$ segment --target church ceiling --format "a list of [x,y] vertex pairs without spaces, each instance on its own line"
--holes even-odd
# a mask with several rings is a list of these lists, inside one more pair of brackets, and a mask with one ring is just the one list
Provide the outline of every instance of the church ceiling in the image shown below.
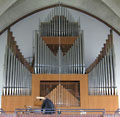
[[[85,11],[101,19],[109,25],[110,25],[114,28],[119,32],[120,32],[120,0],[61,0],[62,4],[63,4],[77,8]],[[38,9],[42,8],[56,4],[58,4],[58,0],[0,0],[0,32],[8,26],[14,22],[18,19],[26,15],[27,14],[32,12]]]

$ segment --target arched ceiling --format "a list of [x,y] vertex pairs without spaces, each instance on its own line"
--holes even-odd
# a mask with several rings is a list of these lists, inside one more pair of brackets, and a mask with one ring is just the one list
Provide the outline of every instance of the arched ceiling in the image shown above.
[[[99,18],[105,22],[116,30],[117,30],[120,35],[120,0],[61,0],[62,5],[63,4],[74,7],[78,9],[80,9],[89,13]],[[27,14],[32,12],[38,9],[42,8],[56,4],[58,4],[58,1],[61,1],[59,0],[0,0],[0,33],[3,30],[8,26],[14,22],[18,19],[26,15]]]

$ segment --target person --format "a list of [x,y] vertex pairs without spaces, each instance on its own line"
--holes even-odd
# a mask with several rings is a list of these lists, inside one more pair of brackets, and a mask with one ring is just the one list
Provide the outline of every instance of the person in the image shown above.
[[43,101],[41,108],[41,112],[45,114],[54,114],[55,112],[55,108],[53,102],[49,99],[45,97],[36,97],[36,99],[44,100]]

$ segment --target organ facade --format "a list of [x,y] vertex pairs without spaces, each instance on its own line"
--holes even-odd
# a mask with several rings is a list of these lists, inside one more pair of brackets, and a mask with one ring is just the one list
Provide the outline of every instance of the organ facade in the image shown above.
[[96,59],[89,68],[85,69],[84,40],[84,32],[81,28],[80,23],[80,19],[76,22],[73,17],[70,13],[68,9],[59,5],[53,8],[49,14],[46,18],[44,22],[39,21],[39,30],[34,31],[33,48],[33,54],[31,64],[27,61],[25,59],[19,49],[12,32],[8,29],[8,39],[6,47],[5,62],[4,77],[2,102],[2,106],[3,110],[8,111],[13,111],[17,108],[25,108],[25,104],[33,107],[31,108],[40,108],[41,104],[39,100],[35,100],[37,96],[43,96],[51,99],[57,109],[83,109],[81,108],[88,109],[105,109],[108,111],[113,111],[117,110],[118,106],[118,101],[117,90],[115,81],[114,56],[114,49],[112,32],[111,30],[109,34],[105,44],[100,53]]

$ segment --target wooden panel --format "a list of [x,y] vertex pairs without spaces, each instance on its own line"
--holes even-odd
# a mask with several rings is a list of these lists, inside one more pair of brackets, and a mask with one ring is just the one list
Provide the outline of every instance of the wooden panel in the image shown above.
[[8,111],[13,111],[17,108],[25,108],[25,105],[29,106],[33,105],[31,99],[32,99],[31,96],[2,96],[2,106],[3,110]]
[[59,38],[60,38],[60,44],[73,44],[74,42],[77,38],[77,37],[42,37],[42,38],[45,42],[47,44],[57,44],[58,46],[59,42]]
[[86,74],[78,74],[80,75],[76,74],[59,74],[61,75],[55,74],[49,74],[51,75],[47,74],[40,74],[42,75],[37,74],[33,74],[32,77],[33,78],[32,85],[32,94],[34,102],[36,100],[35,98],[36,96],[40,96],[40,81],[59,81],[59,77],[61,81],[80,81],[80,101],[81,99],[80,103],[80,107],[83,108],[88,108],[88,77],[87,79],[88,75]]
[[118,96],[89,96],[89,108],[96,109],[96,108],[101,109],[105,109],[107,111],[116,111],[118,108]]
[[[88,96],[88,76],[87,74],[83,75],[83,74],[78,75],[74,74],[60,74],[62,75],[54,74],[45,74],[37,75],[33,74],[32,77],[32,95],[30,96],[2,96],[2,108],[6,111],[14,111],[16,107],[17,108],[24,108],[25,105],[31,106],[36,108],[40,108],[40,106],[37,106],[42,102],[36,102],[36,96],[40,96],[40,81],[59,81],[59,78],[62,81],[80,81],[80,106],[78,107],[71,106],[65,107],[61,107],[59,108],[68,109],[97,109],[101,108],[102,109],[106,109],[108,111],[113,111],[117,110],[118,106],[118,96]],[[56,108],[58,108],[57,106]]]

